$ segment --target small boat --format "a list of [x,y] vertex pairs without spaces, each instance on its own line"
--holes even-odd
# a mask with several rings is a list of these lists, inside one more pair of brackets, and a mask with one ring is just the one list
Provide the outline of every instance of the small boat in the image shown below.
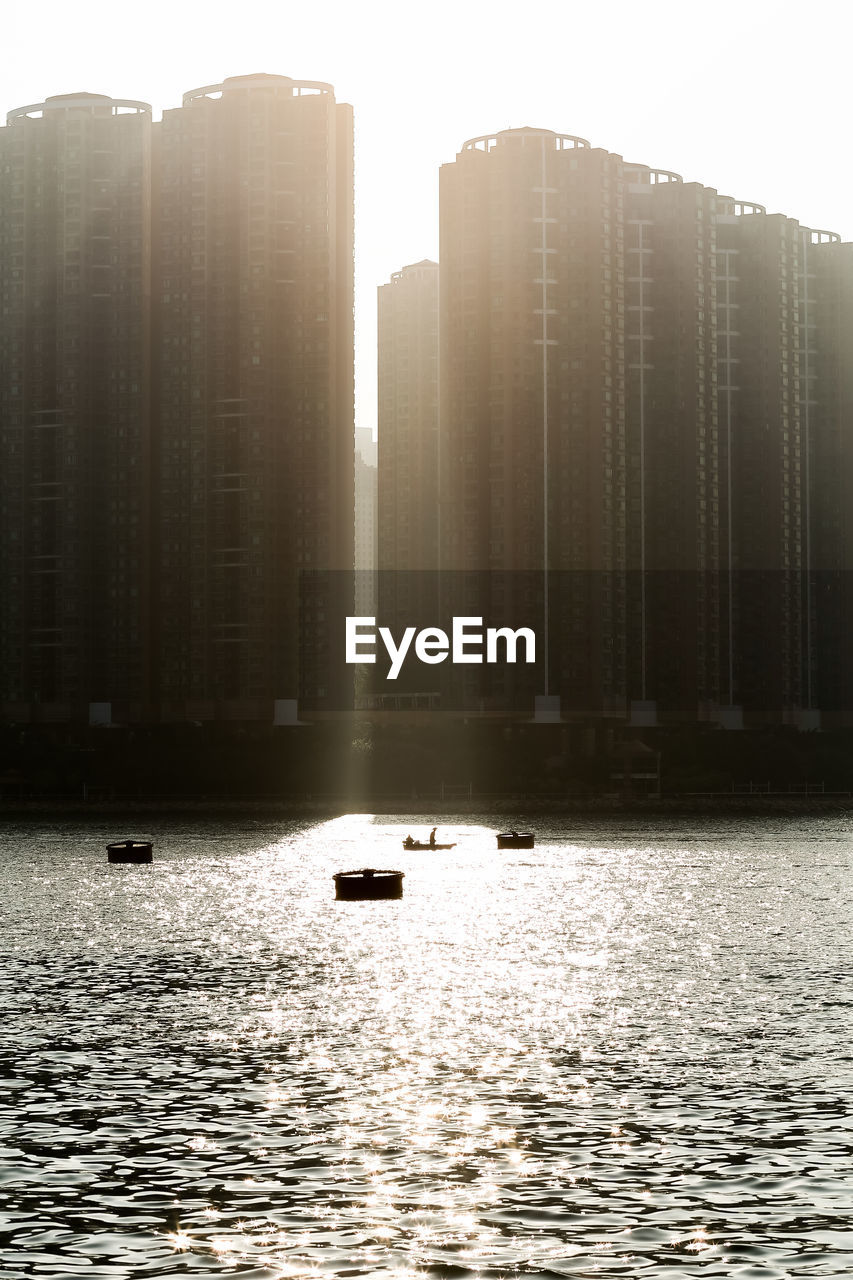
[[153,846],[151,842],[127,840],[107,844],[108,863],[144,864],[153,862]]
[[404,850],[411,851],[448,850],[456,847],[456,842],[450,843],[434,843],[415,841],[407,843],[405,839],[402,843]]
[[379,870],[371,868],[364,869],[335,873],[333,877],[336,889],[336,898],[342,900],[387,899],[402,898],[404,872],[393,870]]
[[497,833],[497,845],[498,849],[508,849],[512,848],[525,849],[534,849],[535,839],[534,833],[530,832],[521,832],[511,831],[509,832]]

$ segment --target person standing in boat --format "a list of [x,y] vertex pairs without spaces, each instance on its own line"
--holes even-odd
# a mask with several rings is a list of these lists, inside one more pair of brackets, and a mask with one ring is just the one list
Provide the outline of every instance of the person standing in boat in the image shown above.
[[435,827],[430,831],[429,841],[430,848],[434,848],[436,843],[436,835],[437,827]]

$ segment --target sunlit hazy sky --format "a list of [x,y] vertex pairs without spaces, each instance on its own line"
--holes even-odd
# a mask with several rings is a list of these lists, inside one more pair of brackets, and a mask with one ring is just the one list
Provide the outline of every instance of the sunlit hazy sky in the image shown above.
[[375,288],[404,264],[438,256],[438,170],[470,137],[526,124],[579,135],[628,159],[674,170],[742,200],[752,200],[853,240],[853,189],[846,127],[851,119],[849,25],[846,5],[805,6],[770,0],[723,0],[695,6],[686,0],[622,0],[586,5],[437,0],[417,7],[385,0],[285,4],[153,2],[143,6],[93,0],[85,4],[46,0],[40,5],[4,7],[0,107],[1,112],[57,94],[81,90],[146,100],[159,118],[162,109],[179,105],[183,91],[235,75],[264,72],[332,82],[338,99],[354,106],[356,134],[356,425],[375,427]]

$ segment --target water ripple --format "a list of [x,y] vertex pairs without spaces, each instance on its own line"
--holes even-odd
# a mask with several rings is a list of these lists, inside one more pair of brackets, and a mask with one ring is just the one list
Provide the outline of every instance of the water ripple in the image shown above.
[[[491,829],[465,820],[449,824],[459,845],[451,854],[402,853],[400,837],[412,824],[360,815],[325,823],[226,829],[157,828],[154,867],[107,867],[103,848],[108,832],[91,825],[44,832],[19,828],[4,832],[0,1001],[0,1272],[5,1280],[230,1275],[267,1280],[315,1276],[468,1276],[843,1277],[853,1274],[850,1216],[849,864],[838,818],[780,825],[708,823],[647,830],[626,823],[542,830],[535,851],[496,853]],[[395,903],[336,903],[331,873],[366,861],[405,869],[405,897]]]

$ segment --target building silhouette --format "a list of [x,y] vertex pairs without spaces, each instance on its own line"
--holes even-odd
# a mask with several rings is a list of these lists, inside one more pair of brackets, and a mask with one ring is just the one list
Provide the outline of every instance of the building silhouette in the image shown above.
[[376,613],[377,532],[377,482],[378,454],[377,445],[370,428],[355,428],[355,580],[354,603],[355,613],[360,616],[370,616]]
[[803,480],[803,555],[806,563],[801,603],[803,622],[802,726],[831,728],[853,724],[853,667],[850,638],[853,633],[853,483],[853,367],[849,358],[853,319],[853,244],[841,242],[835,233],[801,227],[798,285],[799,373]]
[[441,261],[410,264],[379,289],[378,595],[352,595],[355,528],[360,568],[370,564],[370,467],[359,458],[361,504],[354,506],[352,114],[327,84],[254,74],[192,91],[155,126],[147,104],[78,92],[10,112],[0,142],[0,713],[11,722],[215,721],[294,724],[299,709],[320,714],[352,704],[349,676],[336,647],[347,612],[377,610],[391,626],[447,624],[451,615],[481,616],[486,626],[532,626],[538,635],[536,669],[477,666],[407,671],[406,706],[456,708],[467,714],[608,723],[833,726],[853,723],[852,595],[853,383],[848,354],[853,326],[853,246],[789,218],[548,129],[522,128],[471,139],[440,173]]
[[455,612],[509,614],[517,625],[537,623],[547,646],[535,693],[528,685],[511,697],[499,673],[475,669],[466,676],[466,704],[471,711],[508,708],[544,719],[625,719],[639,728],[674,722],[817,727],[828,708],[830,722],[847,722],[853,709],[847,624],[853,615],[847,581],[853,562],[845,499],[850,483],[851,388],[844,353],[851,335],[851,251],[834,236],[646,165],[629,163],[576,137],[526,127],[471,140],[441,172],[440,405],[440,568],[482,575],[467,581]]
[[722,504],[725,521],[726,571],[721,604],[730,629],[729,660],[724,676],[732,707],[742,707],[746,721],[795,723],[802,707],[802,636],[801,589],[804,570],[803,471],[799,385],[798,282],[800,227],[794,219],[768,214],[761,206],[719,199],[717,213],[717,311],[721,434]]
[[265,720],[294,718],[296,699],[318,704],[326,695],[323,638],[331,614],[323,572],[353,570],[353,207],[352,108],[336,103],[331,85],[256,74],[186,93],[181,107],[166,112],[158,129],[156,292],[160,302],[156,369],[159,441],[158,582],[157,644],[161,717]]
[[537,688],[515,687],[521,672],[495,667],[470,668],[465,704],[496,712],[507,709],[552,718],[562,712],[596,718],[624,715],[626,688],[626,628],[624,211],[620,158],[590,147],[582,138],[525,127],[466,142],[455,161],[440,170],[441,569],[461,573],[454,589],[462,592],[451,612],[490,617],[500,625],[535,626],[539,638]]
[[625,163],[618,184],[624,195],[626,223],[624,268],[626,332],[625,363],[627,476],[625,496],[629,613],[627,630],[628,714],[634,725],[654,725],[659,719],[708,720],[718,715],[720,655],[719,611],[720,497],[715,310],[716,191],[684,181],[676,173]]
[[378,287],[378,359],[379,507],[378,550],[380,570],[401,572],[435,570],[438,557],[438,264],[426,259],[394,273],[389,282]]
[[[377,608],[381,621],[396,633],[413,624],[420,627],[436,625],[438,615],[439,464],[438,443],[438,264],[427,259],[395,271],[388,282],[378,287],[378,549]],[[416,667],[383,694],[397,705],[400,688],[428,703],[435,684],[433,674]]]
[[77,93],[11,112],[0,134],[0,226],[2,489],[0,702],[11,719],[293,722],[297,700],[320,707],[330,695],[329,631],[353,584],[353,240],[352,115],[326,84],[255,74],[191,92],[154,127],[148,105]]
[[149,601],[151,419],[150,415],[151,109],[147,104],[79,92],[11,111],[0,134],[0,628],[0,708],[7,721],[109,721],[112,716],[143,720],[150,712]]

